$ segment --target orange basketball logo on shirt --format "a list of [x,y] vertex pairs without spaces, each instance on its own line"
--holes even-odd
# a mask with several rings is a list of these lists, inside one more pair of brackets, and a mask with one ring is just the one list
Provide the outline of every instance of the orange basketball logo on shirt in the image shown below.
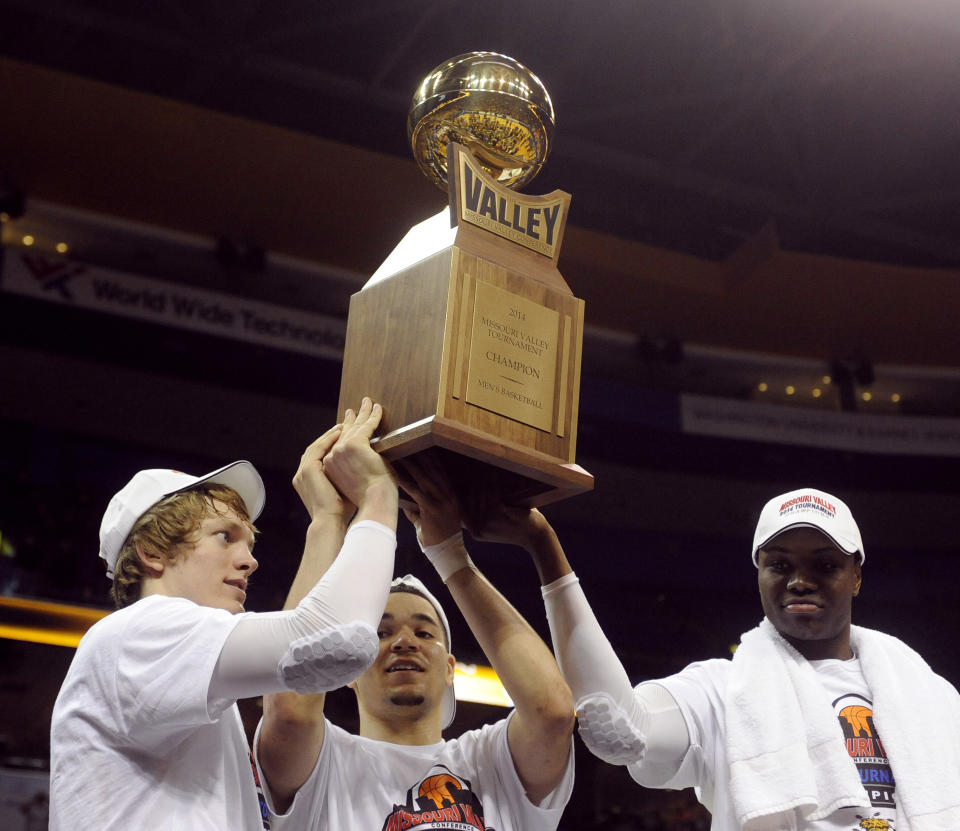
[[453,805],[456,801],[450,789],[451,784],[459,791],[465,790],[464,785],[457,779],[449,774],[438,774],[425,779],[420,786],[418,796],[425,799],[429,799],[439,809],[447,805]]
[[381,831],[426,831],[430,829],[461,829],[473,831],[496,831],[485,824],[483,805],[477,794],[473,792],[470,780],[454,774],[442,764],[435,764],[426,776],[407,790],[405,801],[401,804],[394,804],[393,810],[385,819]]
[[[840,711],[839,716],[849,755],[855,759],[860,759],[868,757],[885,757],[886,753],[877,735],[875,727],[872,721],[873,715],[872,709],[867,706],[857,704],[844,707]],[[869,780],[863,780],[866,785]]]
[[847,706],[841,711],[840,716],[848,722],[855,736],[865,734],[869,735],[871,732],[867,719],[873,716],[870,708],[860,705]]

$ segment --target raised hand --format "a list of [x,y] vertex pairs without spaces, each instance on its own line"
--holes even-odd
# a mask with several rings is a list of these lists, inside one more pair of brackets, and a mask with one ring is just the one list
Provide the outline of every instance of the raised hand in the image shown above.
[[323,459],[330,451],[341,434],[343,425],[337,423],[309,445],[302,455],[298,469],[293,478],[293,485],[312,519],[318,518],[324,514],[339,518],[346,522],[354,512],[355,506],[341,495],[330,481],[325,473]]
[[390,471],[385,461],[370,445],[370,440],[382,417],[382,407],[365,396],[359,409],[355,412],[351,409],[346,410],[340,433],[336,440],[323,458],[323,469],[327,476],[344,497],[360,508],[370,490],[391,490],[395,493],[396,487],[392,480]]
[[418,505],[416,510],[404,508],[404,513],[417,529],[418,539],[423,546],[438,544],[461,530],[460,504],[442,464],[427,452],[414,457],[409,457],[396,464],[396,473],[399,483]]
[[471,536],[480,541],[514,544],[529,549],[534,539],[549,526],[543,514],[538,509],[522,506],[510,506],[500,502],[493,502],[485,507],[481,524],[476,527],[468,526]]

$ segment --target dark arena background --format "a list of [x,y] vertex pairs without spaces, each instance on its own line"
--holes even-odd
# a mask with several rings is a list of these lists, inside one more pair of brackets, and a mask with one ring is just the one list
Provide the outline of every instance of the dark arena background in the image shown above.
[[[859,520],[868,556],[853,620],[901,636],[954,684],[959,683],[960,578],[960,110],[960,15],[953,0],[708,0],[484,3],[171,0],[164,2],[0,0],[0,737],[0,827],[45,828],[50,709],[73,651],[48,633],[83,624],[85,609],[108,611],[107,583],[96,555],[99,520],[109,497],[139,468],[165,466],[201,473],[240,457],[254,461],[268,485],[257,576],[247,608],[278,609],[298,560],[307,517],[289,483],[304,446],[335,420],[347,303],[411,225],[443,209],[445,197],[418,172],[406,144],[406,114],[415,85],[442,60],[473,49],[514,56],[540,76],[558,112],[554,151],[528,193],[568,190],[574,197],[559,269],[586,306],[577,461],[597,478],[594,491],[547,508],[601,622],[635,681],[671,673],[694,659],[721,656],[761,617],[749,547],[758,510],[768,497],[808,483],[844,498]],[[691,792],[642,791],[622,770],[597,763],[577,744],[577,784],[561,829],[703,829],[710,823]],[[542,634],[546,629],[534,568],[520,551],[476,544],[473,557]],[[397,570],[417,570],[437,589],[407,526],[402,528]],[[485,662],[454,609],[452,638],[461,662]],[[497,707],[462,703],[453,733],[500,716]],[[336,694],[329,710],[346,727],[356,720],[349,695]],[[243,711],[255,725],[258,703],[246,701]]]

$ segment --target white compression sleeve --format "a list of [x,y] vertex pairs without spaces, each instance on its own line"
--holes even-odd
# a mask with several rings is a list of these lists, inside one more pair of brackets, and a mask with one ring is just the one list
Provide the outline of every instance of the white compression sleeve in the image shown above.
[[558,663],[576,701],[595,692],[604,692],[622,708],[628,707],[634,690],[620,661],[602,630],[575,574],[570,573],[542,588],[546,614]]
[[346,664],[343,669],[353,676],[341,680],[340,685],[358,676],[376,656],[376,631],[385,607],[394,565],[396,533],[380,523],[367,520],[354,523],[347,532],[340,552],[328,570],[295,609],[279,612],[249,614],[239,621],[225,642],[209,687],[208,700],[236,699],[286,691],[292,688],[303,691],[280,671],[280,663],[291,659],[291,646],[297,647],[298,654],[327,649],[330,661]]
[[679,765],[689,744],[687,729],[681,712],[668,692],[658,685],[645,685],[635,691],[620,661],[602,630],[575,574],[571,573],[542,588],[547,617],[558,662],[576,700],[581,735],[590,750],[600,758],[615,764],[626,764],[654,758],[658,766]]

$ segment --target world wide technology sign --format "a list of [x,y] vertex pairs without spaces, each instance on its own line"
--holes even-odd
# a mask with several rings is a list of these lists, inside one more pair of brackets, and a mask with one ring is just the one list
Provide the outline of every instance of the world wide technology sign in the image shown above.
[[22,250],[7,250],[0,276],[0,290],[63,305],[216,335],[338,361],[342,360],[346,323],[341,319],[141,276],[83,264]]

